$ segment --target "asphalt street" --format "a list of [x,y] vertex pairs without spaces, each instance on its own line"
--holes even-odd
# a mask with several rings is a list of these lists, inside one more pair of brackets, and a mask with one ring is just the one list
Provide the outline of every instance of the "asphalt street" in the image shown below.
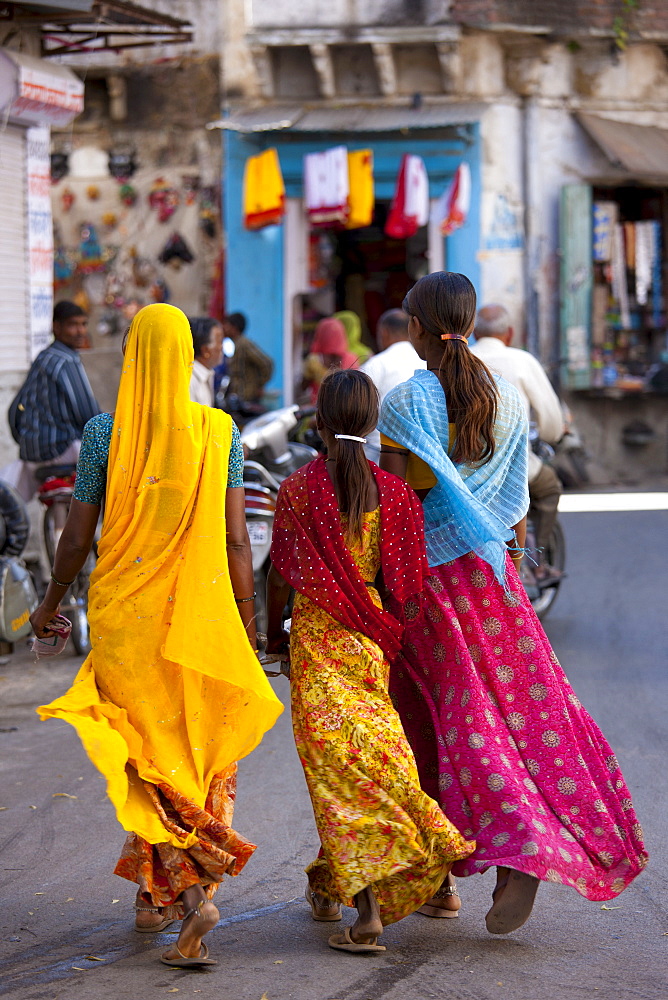
[[[167,969],[156,959],[173,935],[140,936],[133,931],[133,887],[111,873],[123,838],[99,775],[89,763],[72,729],[60,722],[39,723],[33,708],[65,691],[79,664],[75,657],[38,665],[23,650],[0,669],[0,992],[18,1000],[140,1000],[163,996],[209,1000],[419,1000],[432,997],[453,1000],[664,1000],[668,995],[668,940],[666,747],[668,734],[667,511],[563,514],[569,575],[545,625],[574,688],[617,752],[646,834],[651,866],[617,899],[605,905],[589,902],[565,887],[542,884],[530,922],[507,938],[490,937],[483,924],[495,878],[493,872],[459,881],[463,907],[459,920],[439,921],[415,915],[386,930],[384,956],[354,956],[332,951],[325,944],[332,926],[313,923],[304,900],[304,866],[313,858],[318,843],[307,792],[292,740],[288,711],[241,768],[234,827],[260,846],[240,877],[228,880],[217,895],[222,921],[208,938],[217,967],[199,972]],[[287,702],[288,682],[278,677],[275,690]]]

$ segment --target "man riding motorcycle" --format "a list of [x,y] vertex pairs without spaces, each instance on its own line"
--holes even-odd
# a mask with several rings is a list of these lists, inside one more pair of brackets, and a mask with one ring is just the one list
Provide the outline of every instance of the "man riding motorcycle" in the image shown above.
[[[471,349],[491,370],[500,374],[517,388],[524,402],[528,417],[532,417],[537,426],[540,439],[554,446],[563,436],[565,430],[563,413],[559,399],[540,363],[530,352],[511,347],[513,330],[507,310],[501,304],[486,305],[478,312],[474,332],[476,340]],[[543,463],[534,452],[530,450],[528,468],[530,503],[530,514],[535,528],[538,565],[534,567],[534,575],[539,586],[548,586],[561,578],[561,571],[550,565],[545,558],[548,543],[555,524],[562,485],[554,469]]]

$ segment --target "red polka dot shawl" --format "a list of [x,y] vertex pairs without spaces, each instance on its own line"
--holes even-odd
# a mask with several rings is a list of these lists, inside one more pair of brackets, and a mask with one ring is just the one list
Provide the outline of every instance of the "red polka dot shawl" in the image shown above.
[[[277,503],[271,551],[272,563],[290,585],[320,606],[345,627],[363,634],[378,644],[390,662],[400,654],[404,627],[403,620],[375,606],[345,541],[334,488],[322,455],[289,477],[281,486]],[[379,492],[381,516],[381,567],[385,586],[401,607],[420,605],[424,579],[429,573],[424,544],[422,506],[412,489],[402,480],[370,463]]]

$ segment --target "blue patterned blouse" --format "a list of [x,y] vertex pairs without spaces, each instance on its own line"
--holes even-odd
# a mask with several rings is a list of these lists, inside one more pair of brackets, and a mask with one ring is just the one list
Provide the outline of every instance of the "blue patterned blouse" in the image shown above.
[[[101,505],[105,494],[109,450],[113,424],[113,416],[108,413],[102,413],[87,421],[82,435],[80,455],[77,468],[74,496],[78,501]],[[243,472],[244,456],[238,428],[234,424],[233,429],[228,471],[227,488],[243,487]]]

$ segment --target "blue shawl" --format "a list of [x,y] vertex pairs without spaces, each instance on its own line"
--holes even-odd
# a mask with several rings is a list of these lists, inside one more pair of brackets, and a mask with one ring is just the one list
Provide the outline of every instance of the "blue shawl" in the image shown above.
[[496,448],[492,459],[479,466],[453,463],[448,455],[449,439],[449,422],[444,391],[436,375],[419,369],[410,379],[393,389],[383,401],[378,428],[384,435],[421,458],[429,465],[437,480],[424,502],[425,535],[429,565],[438,566],[472,550],[491,565],[499,582],[505,583],[506,542],[515,537],[512,528],[527,512],[529,503],[527,474],[528,432],[526,413],[517,389],[501,377],[495,375],[499,396],[494,433]]

